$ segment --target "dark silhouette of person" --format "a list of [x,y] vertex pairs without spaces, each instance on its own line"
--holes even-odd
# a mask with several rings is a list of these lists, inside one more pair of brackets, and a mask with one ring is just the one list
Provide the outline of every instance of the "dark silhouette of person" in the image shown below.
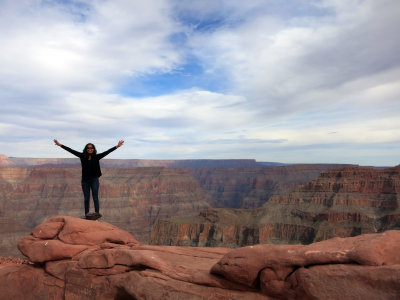
[[90,191],[92,192],[92,196],[94,204],[96,218],[101,217],[99,203],[98,195],[99,185],[99,177],[102,175],[99,161],[107,155],[123,145],[125,141],[120,140],[117,145],[104,152],[98,154],[95,147],[93,143],[88,143],[84,148],[82,152],[79,152],[59,143],[57,139],[54,139],[54,143],[62,148],[67,151],[80,158],[82,169],[82,177],[81,181],[82,189],[84,197],[84,201],[85,217],[88,218],[89,211],[90,207]]

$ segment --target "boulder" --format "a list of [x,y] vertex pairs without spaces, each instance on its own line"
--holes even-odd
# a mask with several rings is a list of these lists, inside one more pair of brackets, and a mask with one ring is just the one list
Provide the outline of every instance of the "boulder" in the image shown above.
[[[400,231],[389,231],[379,234],[369,234],[348,238],[336,238],[308,245],[260,245],[244,247],[227,253],[210,271],[231,281],[255,288],[259,287],[263,294],[275,297],[286,298],[323,299],[324,290],[330,299],[355,299],[349,296],[343,296],[343,291],[352,290],[350,295],[357,294],[351,287],[346,275],[353,281],[363,278],[363,282],[358,284],[358,286],[370,285],[377,286],[384,282],[385,292],[389,296],[398,293],[400,296],[400,258],[398,254],[400,250]],[[335,274],[329,287],[323,286],[322,278],[328,278],[330,274]],[[371,294],[363,293],[354,298],[365,299],[372,299]],[[336,294],[329,292],[330,288],[337,290]],[[311,297],[314,292],[320,296],[315,298]],[[318,291],[312,291],[312,287],[318,287]],[[385,277],[380,277],[375,274],[380,274]]]
[[89,247],[107,242],[118,244],[140,244],[135,238],[127,232],[112,225],[104,222],[99,222],[64,216],[59,217],[54,217],[47,220],[33,229],[32,233],[28,236],[21,238],[18,243],[18,249],[34,263],[42,263],[48,261],[60,260],[72,257],[89,248]]
[[20,249],[32,262],[3,260],[5,264],[0,264],[0,299],[199,299],[333,299],[396,299],[400,294],[400,260],[397,254],[400,250],[400,231],[388,231],[383,233],[362,235],[350,238],[337,238],[308,245],[257,245],[237,249],[194,247],[156,246],[140,244],[128,233],[108,223],[69,217],[54,217],[35,228],[30,235],[19,240]]

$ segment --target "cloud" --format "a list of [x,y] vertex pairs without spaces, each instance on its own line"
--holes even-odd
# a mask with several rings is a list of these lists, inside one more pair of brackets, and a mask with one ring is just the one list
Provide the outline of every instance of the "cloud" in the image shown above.
[[397,152],[400,147],[398,116],[400,112],[400,43],[396,31],[400,26],[400,3],[394,0],[373,1],[369,0],[340,1],[336,0],[283,2],[275,0],[261,1],[130,1],[126,0],[104,1],[1,1],[0,22],[0,106],[0,152],[15,156],[53,157],[63,155],[51,148],[51,139],[56,137],[66,144],[79,149],[89,140],[106,148],[122,138],[126,138],[127,144],[116,153],[122,158],[255,158],[259,160],[289,162],[348,162],[370,164],[398,164]]
[[0,72],[0,84],[19,91],[38,92],[44,89],[62,91],[100,90],[107,91],[119,83],[115,80],[124,76],[137,76],[142,73],[168,70],[180,62],[180,53],[169,41],[169,36],[180,28],[169,16],[168,7],[158,1],[89,1],[82,10],[70,9],[69,2],[47,1],[25,1],[24,5],[7,0],[0,13],[0,24],[3,29],[0,33],[0,63],[4,66]]
[[[345,85],[373,76],[378,76],[400,67],[400,42],[395,31],[399,26],[400,5],[392,0],[382,3],[374,1],[350,1],[349,5],[342,5],[335,1],[321,1],[319,6],[327,9],[325,15],[308,16],[304,19],[299,16],[292,16],[291,21],[281,19],[277,16],[261,15],[249,15],[247,19],[233,27],[223,26],[213,31],[201,32],[193,37],[193,50],[206,61],[209,73],[222,68],[229,74],[234,90],[247,96],[253,106],[265,104],[264,112],[272,115],[303,111],[315,107],[327,105],[327,101],[323,101],[323,96],[330,96]],[[319,92],[318,99],[309,96]],[[354,97],[359,90],[351,93],[348,97]],[[388,79],[398,83],[396,76]],[[357,88],[370,89],[370,85]],[[336,101],[345,100],[341,98]]]

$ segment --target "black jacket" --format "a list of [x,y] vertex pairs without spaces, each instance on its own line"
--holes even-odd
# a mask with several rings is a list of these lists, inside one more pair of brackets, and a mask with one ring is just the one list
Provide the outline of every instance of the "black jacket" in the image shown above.
[[82,167],[82,178],[100,177],[102,175],[99,161],[104,157],[113,151],[117,149],[117,147],[115,146],[104,152],[99,154],[92,154],[90,160],[81,152],[76,151],[66,146],[62,145],[61,146],[62,148],[67,151],[80,158],[81,163]]

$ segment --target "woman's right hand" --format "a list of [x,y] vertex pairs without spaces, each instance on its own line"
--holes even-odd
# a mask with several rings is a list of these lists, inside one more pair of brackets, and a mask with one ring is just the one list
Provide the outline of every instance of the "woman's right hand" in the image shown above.
[[57,146],[61,146],[61,145],[56,138],[55,140],[54,138],[54,142]]

